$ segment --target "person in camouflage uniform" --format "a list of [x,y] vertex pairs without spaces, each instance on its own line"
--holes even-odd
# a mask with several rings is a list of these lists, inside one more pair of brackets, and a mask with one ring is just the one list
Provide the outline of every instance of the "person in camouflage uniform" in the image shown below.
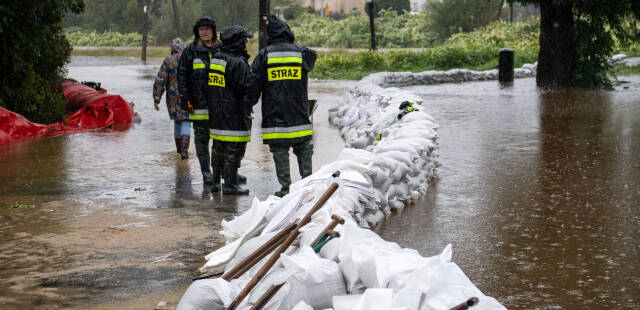
[[159,104],[163,94],[166,90],[166,103],[169,116],[174,122],[174,138],[177,152],[183,160],[188,158],[188,151],[189,147],[191,126],[188,117],[187,111],[181,109],[179,102],[179,96],[177,80],[178,64],[184,45],[180,38],[172,39],[171,48],[171,55],[166,57],[163,61],[161,66],[157,74],[153,87],[153,94],[154,108],[159,111]]

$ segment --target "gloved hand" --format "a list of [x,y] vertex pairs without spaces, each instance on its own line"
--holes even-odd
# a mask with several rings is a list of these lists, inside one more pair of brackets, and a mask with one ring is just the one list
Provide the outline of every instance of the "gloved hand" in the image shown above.
[[410,112],[415,111],[419,111],[419,109],[413,107],[414,102],[410,101],[403,101],[399,107],[399,108],[401,111],[397,116],[398,120],[402,119],[403,116]]
[[192,114],[194,110],[194,109],[189,100],[182,94],[180,94],[179,97],[180,106],[182,110],[191,112]]

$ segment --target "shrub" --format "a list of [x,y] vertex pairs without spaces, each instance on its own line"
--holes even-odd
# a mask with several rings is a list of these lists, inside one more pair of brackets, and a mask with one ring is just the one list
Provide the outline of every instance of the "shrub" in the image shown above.
[[477,70],[482,70],[496,67],[498,52],[501,48],[508,47],[513,48],[515,52],[515,66],[519,67],[526,63],[532,63],[537,60],[538,50],[538,20],[510,24],[503,22],[496,22],[474,32],[457,34],[450,38],[441,45],[419,51],[406,50],[392,50],[384,52],[376,52],[364,51],[356,53],[321,53],[316,64],[316,68],[311,72],[311,77],[325,78],[359,79],[366,75],[374,72],[389,71],[405,71],[418,72],[428,70],[446,70],[454,68],[467,68]]
[[[140,46],[142,43],[142,35],[138,33],[121,33],[108,31],[103,33],[98,33],[94,31],[90,32],[76,31],[71,32],[66,32],[65,35],[73,47],[74,46]],[[153,42],[156,40],[149,35],[148,42]]]

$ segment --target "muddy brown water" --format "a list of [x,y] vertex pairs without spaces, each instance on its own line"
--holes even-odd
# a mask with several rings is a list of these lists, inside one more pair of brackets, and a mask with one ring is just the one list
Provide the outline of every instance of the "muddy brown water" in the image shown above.
[[502,87],[494,82],[488,82],[408,87],[424,99],[425,107],[439,123],[440,159],[439,178],[417,204],[386,220],[377,230],[383,238],[419,250],[424,256],[436,253],[449,243],[453,244],[453,259],[485,294],[495,297],[510,309],[633,309],[640,303],[640,138],[640,76],[619,78],[628,82],[615,85],[615,90],[592,90],[544,92],[536,88],[534,79],[516,80],[512,87]]
[[[425,256],[437,255],[447,243],[453,243],[454,259],[481,290],[512,309],[619,309],[635,307],[640,300],[639,247],[640,153],[640,77],[623,77],[631,83],[616,85],[613,91],[540,92],[532,79],[516,80],[513,87],[501,87],[495,82],[487,82],[409,87],[425,99],[425,107],[440,124],[440,176],[418,203],[391,217],[375,229],[386,239],[418,250]],[[142,66],[135,59],[74,57],[69,69],[70,76],[80,80],[100,81],[106,89],[134,102],[142,121],[128,126],[0,147],[0,309],[152,309],[160,300],[176,304],[204,261],[203,256],[223,244],[220,222],[248,210],[253,197],[222,197],[211,194],[201,179],[193,145],[188,161],[181,161],[173,149],[172,127],[165,110],[153,111],[150,90],[159,59]],[[319,107],[314,116],[314,170],[334,160],[343,147],[338,130],[327,124],[327,108],[339,103],[351,81],[314,81],[310,83],[311,98],[318,99]],[[247,185],[260,200],[279,188],[268,149],[260,144],[258,119],[254,123],[254,141],[250,143],[240,172],[250,177]]]
[[[110,93],[119,94],[134,104],[143,121],[129,125],[50,139],[0,146],[0,309],[35,309],[66,308],[89,309],[151,309],[161,300],[176,304],[204,262],[204,255],[224,244],[224,238],[217,233],[221,228],[220,223],[246,211],[254,198],[264,199],[279,189],[270,153],[259,137],[260,107],[256,107],[256,120],[253,124],[253,141],[249,145],[239,173],[247,175],[252,196],[234,197],[212,195],[209,187],[203,185],[193,143],[190,149],[190,160],[182,161],[176,153],[173,138],[173,126],[163,106],[161,111],[154,111],[151,93],[153,79],[161,59],[154,59],[144,66],[134,59],[116,57],[110,58],[74,57],[69,68],[69,76],[81,81],[99,81]],[[343,148],[338,131],[327,124],[327,108],[339,102],[353,81],[312,81],[310,87],[310,97],[318,100],[318,107],[314,115],[314,169],[332,161]],[[292,180],[299,180],[295,158],[292,154]]]

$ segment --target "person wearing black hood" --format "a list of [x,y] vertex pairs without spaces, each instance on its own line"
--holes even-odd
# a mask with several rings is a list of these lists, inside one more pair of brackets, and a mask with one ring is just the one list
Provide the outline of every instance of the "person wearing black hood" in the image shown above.
[[313,69],[316,59],[316,52],[302,45],[294,44],[295,37],[286,23],[272,15],[267,22],[267,46],[260,51],[254,60],[251,67],[255,79],[252,85],[250,100],[254,104],[262,93],[262,133],[263,143],[268,144],[274,160],[278,180],[281,185],[281,190],[274,194],[281,197],[288,193],[291,182],[289,160],[289,149],[292,148],[297,158],[300,173],[303,178],[312,173],[312,164],[313,146],[311,142],[313,133],[310,118],[310,108],[308,100],[307,83],[307,74]]
[[214,164],[213,175],[213,191],[220,191],[221,176],[225,180],[221,188],[224,195],[246,195],[250,192],[238,185],[238,169],[245,152],[247,142],[251,141],[251,106],[246,97],[252,80],[246,47],[247,39],[254,37],[239,25],[235,25],[223,30],[220,35],[222,46],[213,55],[210,62],[206,92],[210,116],[210,137],[213,141],[213,160]]
[[205,184],[213,184],[213,179],[210,167],[209,140],[208,126],[209,118],[209,113],[204,91],[207,81],[207,69],[209,65],[209,60],[212,54],[219,48],[220,44],[217,39],[216,30],[216,22],[209,16],[202,16],[195,24],[193,28],[194,41],[185,48],[180,59],[178,70],[178,85],[180,96],[180,102],[183,109],[189,111],[189,120],[193,122],[194,132],[194,143],[196,148],[196,152]]

